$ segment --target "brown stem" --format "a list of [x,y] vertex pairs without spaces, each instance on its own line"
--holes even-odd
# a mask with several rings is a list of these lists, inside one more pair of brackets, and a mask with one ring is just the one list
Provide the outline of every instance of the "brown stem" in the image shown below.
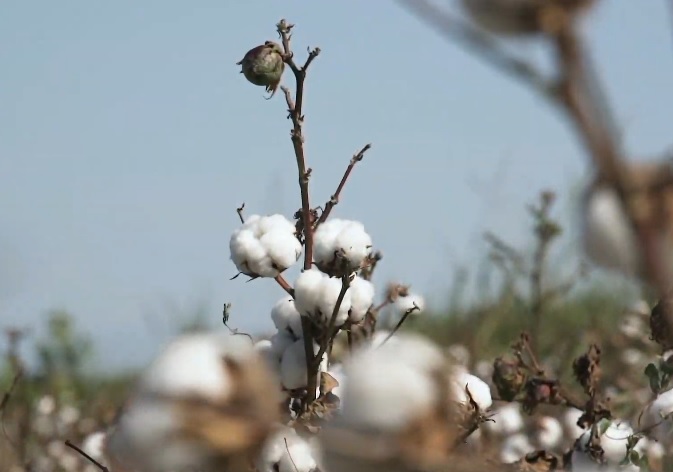
[[393,329],[382,342],[381,345],[385,344],[388,340],[392,338],[395,333],[399,330],[410,314],[416,311],[421,309],[414,303],[414,307],[406,311]]
[[325,206],[324,210],[315,225],[316,227],[325,222],[329,216],[333,208],[338,204],[340,195],[355,165],[362,160],[366,151],[371,148],[371,144],[367,144],[357,153],[352,157],[348,166],[335,192]]
[[243,215],[243,212],[245,207],[245,203],[242,203],[240,207],[237,208],[237,213],[242,224],[246,223]]
[[80,448],[72,443],[68,440],[65,441],[66,446],[67,446],[74,450],[85,458],[102,471],[105,472],[110,472],[108,468],[93,458],[85,452]]
[[[296,99],[293,98],[289,88],[282,86],[281,89],[285,95],[289,116],[293,125],[291,135],[297,166],[302,208],[301,212],[303,226],[305,251],[303,268],[307,271],[311,269],[313,261],[313,229],[312,212],[310,204],[309,183],[310,171],[307,167],[304,149],[304,139],[302,127],[304,122],[303,109],[304,84],[307,69],[311,63],[320,53],[320,49],[316,48],[311,51],[303,67],[298,67],[294,61],[290,43],[292,24],[288,23],[285,19],[281,19],[277,26],[278,33],[281,38],[284,52],[284,61],[291,69],[295,78],[296,88]],[[313,365],[313,337],[312,327],[308,318],[302,317],[302,325],[308,382],[307,395],[303,405],[305,409],[315,398],[315,390],[317,386],[317,369]]]

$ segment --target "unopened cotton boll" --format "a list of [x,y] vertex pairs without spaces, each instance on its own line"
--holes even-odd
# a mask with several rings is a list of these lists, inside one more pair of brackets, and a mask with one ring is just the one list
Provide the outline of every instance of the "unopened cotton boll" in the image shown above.
[[302,337],[302,328],[301,317],[298,310],[296,309],[294,299],[288,296],[280,299],[273,307],[271,313],[271,317],[274,324],[278,331],[288,331],[296,339]]
[[454,398],[461,403],[466,403],[470,401],[466,390],[467,387],[472,398],[481,410],[487,410],[492,404],[492,398],[489,385],[479,378],[461,369],[459,369],[454,375],[452,379],[452,383]]
[[360,322],[374,303],[375,291],[373,283],[358,276],[357,276],[350,282],[350,286],[349,290],[351,298],[351,307],[349,313],[349,320],[354,323]]

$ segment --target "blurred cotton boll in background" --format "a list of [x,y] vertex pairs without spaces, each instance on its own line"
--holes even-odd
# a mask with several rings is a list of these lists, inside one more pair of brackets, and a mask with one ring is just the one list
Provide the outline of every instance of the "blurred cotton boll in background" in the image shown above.
[[275,277],[293,265],[299,258],[302,252],[302,246],[296,236],[296,231],[294,224],[281,215],[263,216],[251,215],[244,224],[233,233],[230,239],[230,248],[231,258],[239,272],[252,277]]
[[317,454],[313,447],[304,439],[300,437],[294,429],[282,425],[278,425],[278,429],[267,439],[261,451],[255,460],[256,472],[318,472],[318,464],[316,458]]
[[[339,414],[319,434],[327,470],[342,470],[357,471],[372,470],[405,471],[420,470],[424,467],[443,463],[455,440],[461,412],[450,392],[452,369],[437,346],[426,339],[415,335],[399,334],[376,346],[369,344],[356,349],[351,357],[344,362],[342,374],[346,379],[339,392],[342,402]],[[432,447],[425,441],[432,441]]]
[[109,436],[106,452],[112,463],[112,469],[163,472],[191,468],[205,470],[246,470],[249,458],[258,451],[277,418],[280,399],[277,376],[268,369],[265,361],[247,337],[233,334],[194,334],[183,336],[170,343],[143,374]]

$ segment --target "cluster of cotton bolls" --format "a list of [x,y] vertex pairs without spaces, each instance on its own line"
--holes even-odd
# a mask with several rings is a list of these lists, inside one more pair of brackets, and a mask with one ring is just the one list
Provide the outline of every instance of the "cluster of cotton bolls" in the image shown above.
[[277,214],[269,216],[251,215],[232,235],[230,239],[230,246],[231,258],[239,272],[254,277],[275,277],[293,265],[299,258],[302,252],[302,246],[296,235],[296,227],[282,215]]

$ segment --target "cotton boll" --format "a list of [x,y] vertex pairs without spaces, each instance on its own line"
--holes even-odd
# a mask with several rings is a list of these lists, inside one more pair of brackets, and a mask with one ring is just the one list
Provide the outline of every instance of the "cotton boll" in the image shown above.
[[584,232],[583,233],[585,250],[590,259],[599,265],[612,269],[618,270],[630,275],[635,275],[640,269],[641,262],[637,247],[637,239],[623,210],[614,189],[602,188],[594,191],[587,201],[583,217]]
[[337,251],[336,241],[339,234],[345,225],[346,221],[339,219],[333,218],[319,225],[314,234],[314,259],[318,264],[325,265],[329,264],[334,258],[336,249]]
[[100,461],[104,459],[104,452],[106,437],[106,433],[101,431],[97,431],[86,436],[82,444],[82,450],[90,456],[95,459]]
[[181,470],[192,467],[197,468],[203,467],[209,455],[207,449],[192,441],[182,441],[174,437],[176,431],[179,427],[179,420],[169,404],[150,400],[139,399],[130,404],[120,419],[107,442],[107,452],[115,462],[122,464],[123,468],[134,469],[133,464],[143,464],[148,470],[155,471]]
[[509,435],[522,431],[524,424],[520,408],[518,404],[507,404],[498,408],[493,416],[494,422],[486,422],[484,425],[485,428],[497,434]]
[[453,393],[456,400],[463,403],[467,403],[469,398],[465,388],[469,390],[470,394],[481,410],[487,410],[492,404],[492,399],[489,386],[481,379],[462,370],[458,370],[454,375],[452,381]]
[[274,277],[296,263],[302,252],[302,248],[301,244],[294,234],[289,232],[274,230],[263,235],[259,240],[261,245],[263,246],[272,262],[272,266],[276,272]]
[[37,403],[36,407],[38,414],[48,416],[54,413],[56,407],[56,403],[54,399],[51,395],[43,395]]
[[258,264],[260,260],[266,257],[266,252],[255,235],[251,230],[243,229],[239,229],[234,232],[230,240],[230,248],[231,258],[238,270],[243,273],[249,275],[254,275],[250,266],[252,264]]
[[[646,408],[642,428],[652,428],[652,435],[660,441],[665,443],[669,441],[673,438],[673,420],[667,416],[673,414],[673,388],[658,395],[656,399]],[[665,416],[668,419],[662,420]]]
[[[318,301],[318,308],[325,323],[329,322],[335,308],[342,289],[342,280],[335,278],[324,277],[321,283],[320,293],[320,297]],[[338,310],[336,320],[335,326],[341,326],[348,320],[348,313],[351,308],[351,295],[350,291],[346,291]]]
[[583,414],[581,410],[574,408],[567,408],[563,415],[563,422],[567,430],[569,431],[572,438],[577,438],[581,436],[586,430],[577,425],[577,423]]
[[527,454],[535,449],[526,435],[520,433],[508,437],[504,440],[500,454],[500,458],[503,463],[509,463],[516,462]]
[[294,296],[295,306],[301,315],[306,316],[314,315],[318,309],[319,302],[321,295],[321,287],[323,279],[326,276],[318,270],[313,268],[308,270],[303,271],[296,280],[294,288],[295,290]]
[[295,339],[302,337],[302,328],[301,317],[297,309],[296,310],[294,299],[291,297],[283,297],[273,306],[271,313],[271,317],[274,324],[278,331],[282,331],[285,330],[291,333]]
[[285,452],[281,457],[279,462],[278,472],[310,472],[317,469],[318,465],[314,456],[315,454],[312,448],[307,441],[298,436],[289,437]]
[[283,232],[292,234],[296,232],[296,229],[294,224],[282,215],[278,214],[262,217],[259,221],[257,225],[260,235],[266,234],[275,231]]
[[271,343],[271,347],[270,351],[276,356],[279,362],[285,350],[297,340],[289,331],[283,330],[284,331],[279,331],[272,335],[270,339]]
[[[628,422],[621,422],[613,420],[605,431],[600,437],[600,443],[604,453],[604,459],[612,464],[619,464],[626,456],[628,442],[628,438],[634,434],[632,429]],[[590,431],[586,431],[579,439],[580,451],[587,446],[590,436]]]
[[357,276],[351,281],[349,290],[351,297],[351,308],[349,314],[349,320],[354,323],[360,322],[374,303],[375,289],[373,283],[360,277]]
[[195,334],[181,337],[169,344],[150,366],[141,378],[140,387],[142,391],[178,396],[185,396],[196,395],[212,400],[225,397],[231,392],[231,386],[226,373],[222,366],[222,355],[227,354],[238,354],[238,350],[249,351],[252,346],[247,338],[238,336],[218,336],[210,334]]
[[353,268],[357,268],[361,266],[367,256],[371,253],[372,247],[372,239],[366,232],[363,225],[358,222],[350,222],[341,230],[336,239],[336,250],[341,250],[345,259],[349,261],[349,267]]
[[540,417],[538,424],[539,429],[537,435],[537,441],[541,448],[548,450],[555,449],[560,446],[561,442],[563,439],[563,429],[561,423],[555,418],[549,416]]
[[417,294],[411,293],[406,296],[400,296],[393,302],[393,306],[396,311],[402,315],[407,312],[413,310],[413,313],[418,313],[422,312],[425,308],[425,301],[423,297]]
[[287,447],[285,442],[290,438],[294,438],[297,434],[295,430],[284,425],[279,425],[278,429],[268,437],[255,460],[255,467],[257,472],[277,472],[279,463],[282,456],[287,454]]
[[392,344],[385,343],[377,348],[363,347],[344,363],[344,374],[348,380],[343,391],[341,421],[356,428],[371,428],[375,430],[390,432],[402,429],[418,415],[428,411],[438,399],[438,390],[430,373],[443,358],[440,351],[432,344],[417,336],[401,336]]
[[[282,356],[280,365],[281,383],[286,390],[293,390],[306,387],[308,381],[306,367],[306,360],[304,344],[304,340],[300,339],[287,347]],[[314,342],[314,354],[318,354],[319,346]]]

